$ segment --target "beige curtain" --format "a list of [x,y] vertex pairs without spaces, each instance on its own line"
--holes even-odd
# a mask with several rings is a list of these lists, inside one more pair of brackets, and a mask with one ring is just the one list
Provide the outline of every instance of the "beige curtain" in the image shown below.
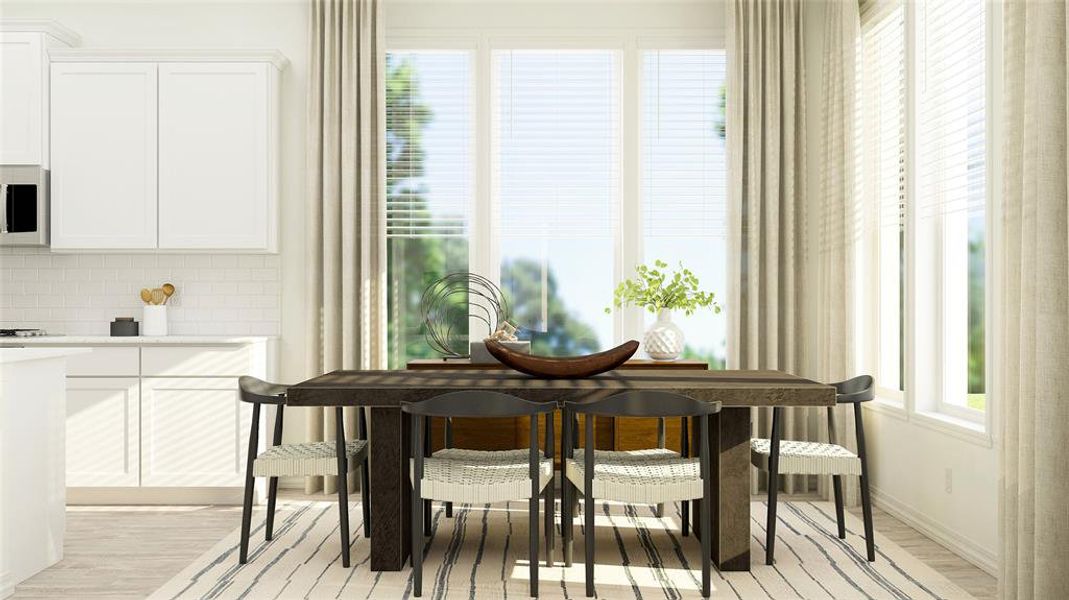
[[[729,216],[729,312],[728,368],[778,369],[799,374],[803,356],[803,289],[805,282],[805,90],[802,0],[729,0],[727,7],[728,33],[727,127]],[[787,410],[783,439],[808,439],[815,424],[815,411]],[[764,409],[753,414],[753,436],[768,437],[771,412]],[[789,493],[804,490],[807,479],[791,477],[784,489]]]
[[[854,361],[854,293],[855,243],[859,234],[860,212],[855,193],[854,152],[856,46],[861,33],[858,5],[854,2],[827,2],[824,23],[824,38],[822,62],[823,117],[821,122],[820,183],[819,213],[816,217],[819,236],[816,244],[817,272],[815,341],[814,378],[825,382],[841,381],[856,375]],[[835,409],[838,443],[856,450],[852,407],[842,406]],[[843,478],[844,495],[847,503],[855,503],[859,493],[858,478]],[[830,478],[825,477],[818,480],[821,493],[826,493]],[[819,419],[822,439],[827,439],[826,419]]]
[[1000,529],[1002,548],[1000,580],[1001,597],[1010,600],[1069,598],[1069,570],[1065,569],[1069,551],[1069,479],[1064,468],[1069,462],[1069,275],[1069,180],[1068,134],[1069,16],[1064,2],[1015,0],[1004,3],[1003,169],[1002,216],[996,240],[996,288],[1001,299],[996,363],[997,395],[1001,427]]
[[[340,369],[385,369],[386,346],[386,270],[384,188],[385,180],[385,115],[383,27],[380,0],[313,0],[311,4],[310,53],[308,109],[308,183],[306,201],[308,208],[307,290],[308,372],[313,375]],[[311,409],[307,419],[307,438],[313,441],[334,439],[335,423],[333,409]],[[334,478],[308,478],[305,491],[334,493]],[[345,418],[349,437],[355,432],[355,414],[350,408]]]

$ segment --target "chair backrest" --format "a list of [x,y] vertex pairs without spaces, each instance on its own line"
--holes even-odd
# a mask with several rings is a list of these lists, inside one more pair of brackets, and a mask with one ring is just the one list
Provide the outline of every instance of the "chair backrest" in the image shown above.
[[286,394],[289,387],[282,384],[270,383],[251,376],[241,376],[239,380],[240,399],[245,402],[256,404],[263,404],[284,405],[286,401]]
[[841,404],[846,403],[857,403],[869,401],[874,399],[874,381],[872,377],[868,375],[861,375],[848,380],[831,384],[836,388],[837,392],[836,402]]
[[575,413],[617,417],[687,417],[708,415],[718,413],[721,408],[721,403],[700,400],[679,394],[660,391],[627,391],[594,401],[570,401],[565,403],[567,409]]
[[402,412],[427,417],[515,417],[539,415],[555,411],[557,404],[550,402],[532,402],[512,395],[491,391],[473,390],[447,393],[417,402],[401,403]]

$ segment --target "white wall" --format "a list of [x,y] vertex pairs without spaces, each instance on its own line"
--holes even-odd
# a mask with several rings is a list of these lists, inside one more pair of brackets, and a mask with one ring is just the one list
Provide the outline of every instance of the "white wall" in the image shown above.
[[[0,18],[52,18],[81,35],[82,47],[103,48],[255,48],[280,50],[291,62],[281,76],[280,195],[280,256],[164,255],[149,259],[142,255],[88,255],[80,257],[34,255],[12,261],[8,254],[0,255],[0,285],[17,278],[10,272],[26,267],[26,261],[42,265],[39,269],[53,269],[72,261],[75,266],[111,262],[131,265],[127,270],[114,273],[115,298],[98,300],[100,313],[61,313],[60,320],[82,321],[69,327],[48,326],[57,332],[89,326],[96,333],[107,327],[108,315],[130,312],[119,300],[129,287],[135,290],[168,274],[185,293],[179,304],[222,311],[229,309],[252,310],[257,307],[227,304],[242,300],[223,300],[231,289],[216,278],[245,277],[236,270],[228,275],[224,269],[257,263],[247,277],[270,280],[264,293],[275,296],[275,306],[265,316],[275,320],[274,324],[250,327],[249,333],[280,334],[280,379],[287,382],[301,379],[305,376],[304,295],[305,214],[304,210],[306,105],[308,49],[308,3],[303,0],[242,1],[170,0],[81,1],[72,2],[4,0],[0,8]],[[22,287],[18,292],[19,302],[41,306],[41,297],[54,295],[51,289]],[[287,440],[304,434],[300,418],[287,419]],[[207,313],[212,324],[235,315],[231,312]],[[198,333],[218,332],[215,324]],[[132,265],[153,262],[144,268]],[[13,320],[0,315],[4,323]]]
[[5,248],[0,251],[0,327],[32,327],[69,335],[109,335],[109,322],[116,317],[132,317],[141,322],[143,303],[139,296],[140,289],[170,282],[176,285],[177,293],[168,300],[169,333],[176,335],[279,335],[281,322],[279,269],[279,257],[274,255],[138,254],[52,254],[47,249]]
[[[933,419],[868,404],[864,414],[875,504],[991,573],[995,573],[997,562],[997,500],[998,460],[996,448],[990,439],[949,426],[942,427]],[[807,181],[810,239],[817,239],[819,219],[823,105],[821,66],[823,55],[825,1],[811,1],[806,7],[807,127],[811,141],[807,146]],[[810,252],[808,265],[811,289],[816,289],[817,252]],[[815,325],[815,307],[810,305],[808,322]],[[812,330],[807,339],[814,339]]]

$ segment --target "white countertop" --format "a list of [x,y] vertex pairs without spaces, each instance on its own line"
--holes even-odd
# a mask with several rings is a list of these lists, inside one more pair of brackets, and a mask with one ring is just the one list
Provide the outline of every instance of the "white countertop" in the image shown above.
[[275,339],[275,336],[203,336],[181,335],[151,337],[147,336],[126,336],[122,337],[73,335],[69,336],[51,336],[44,336],[20,338],[16,337],[0,338],[0,348],[6,347],[57,346],[144,345],[234,345],[259,343]]
[[0,348],[0,365],[24,361],[47,359],[63,357],[90,352],[90,349],[84,348],[67,348],[54,347],[50,348]]

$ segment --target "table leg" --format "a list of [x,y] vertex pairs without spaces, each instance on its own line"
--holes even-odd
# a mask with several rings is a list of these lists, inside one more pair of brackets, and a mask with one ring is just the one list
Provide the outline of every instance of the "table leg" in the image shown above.
[[[714,416],[710,434],[710,456],[714,458],[712,463],[713,503],[717,508],[713,516],[712,559],[721,571],[746,571],[750,569],[750,551],[749,547],[750,527],[750,407],[729,407]],[[700,503],[694,502],[691,509],[692,531],[700,536]],[[699,434],[692,435],[693,455],[698,452]]]
[[408,474],[408,466],[411,449],[409,418],[398,408],[372,407],[370,411],[371,428],[369,457],[371,474],[370,496],[372,517],[370,569],[374,571],[398,571],[403,568],[410,554],[411,541],[410,522],[411,492]]

